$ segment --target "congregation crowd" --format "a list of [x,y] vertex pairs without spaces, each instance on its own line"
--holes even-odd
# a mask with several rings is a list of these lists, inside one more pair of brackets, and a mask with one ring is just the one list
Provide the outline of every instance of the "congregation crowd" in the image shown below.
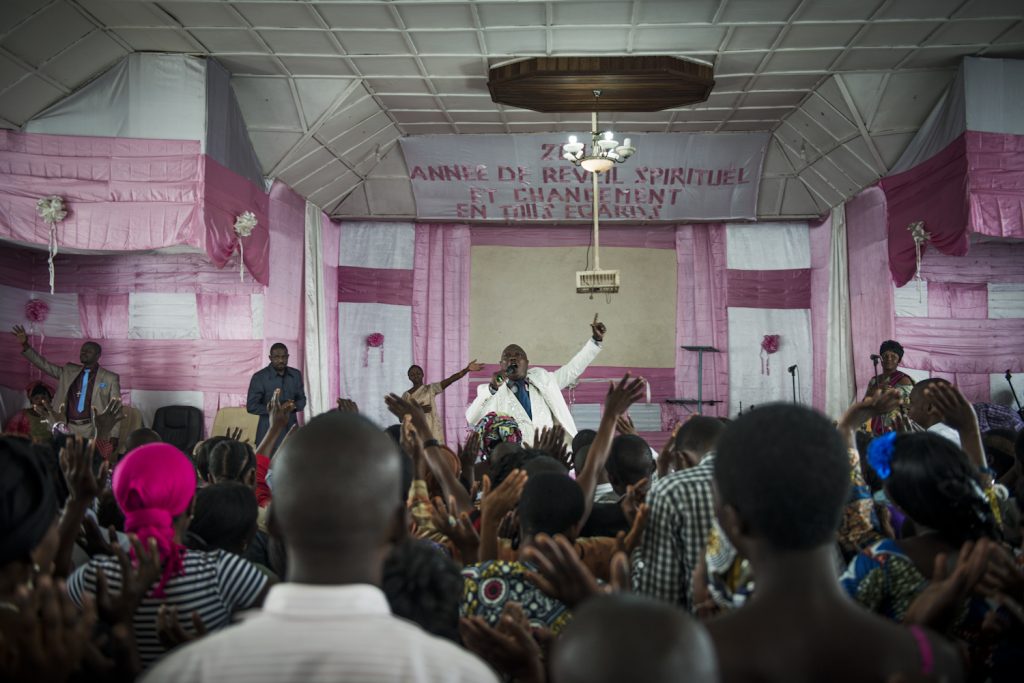
[[[560,371],[533,369],[520,346],[506,347],[498,371],[469,407],[464,441],[446,447],[433,396],[482,366],[474,361],[441,383],[425,385],[422,368],[410,368],[411,390],[382,397],[395,421],[385,429],[365,418],[352,400],[296,425],[296,401],[278,388],[249,401],[262,418],[258,444],[233,434],[210,436],[186,454],[144,427],[124,434],[121,396],[99,364],[103,350],[92,341],[83,346],[81,362],[43,368],[61,382],[56,392],[35,383],[29,390],[31,404],[0,439],[0,679],[7,681],[519,681],[525,683],[622,683],[626,681],[1024,681],[1024,559],[1019,505],[1024,496],[1024,434],[1017,414],[991,423],[947,380],[908,381],[895,369],[904,351],[894,341],[882,344],[883,371],[844,414],[830,417],[796,403],[765,404],[732,419],[695,415],[677,424],[666,444],[648,444],[636,431],[628,411],[645,393],[644,380],[627,375],[609,386],[597,430],[577,429],[558,393],[598,355],[606,330],[595,318],[587,345]],[[287,379],[287,348],[275,344],[264,384]],[[23,330],[15,329],[30,361],[35,362]]]

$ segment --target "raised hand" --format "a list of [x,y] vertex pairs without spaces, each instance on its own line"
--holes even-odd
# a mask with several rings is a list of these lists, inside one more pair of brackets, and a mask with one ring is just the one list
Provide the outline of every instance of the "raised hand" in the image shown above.
[[535,449],[543,451],[563,464],[569,469],[572,469],[572,457],[565,442],[565,429],[560,425],[555,425],[552,427],[544,427],[539,434],[535,436],[533,447]]
[[629,407],[643,397],[645,381],[641,378],[632,379],[627,371],[618,384],[610,383],[609,390],[604,402],[604,409],[606,413],[617,417],[626,413]]
[[607,328],[603,323],[599,322],[597,313],[595,313],[594,319],[591,324],[592,336],[595,341],[600,342],[602,341]]
[[943,632],[956,617],[964,601],[975,589],[985,575],[986,568],[996,548],[994,543],[988,539],[983,538],[975,542],[967,542],[963,544],[955,567],[951,573],[948,568],[948,556],[942,552],[935,557],[932,577],[928,585],[912,602],[905,613],[904,622],[925,625]]
[[60,453],[60,465],[69,489],[71,499],[87,505],[102,491],[99,481],[105,481],[109,465],[105,462],[101,466],[99,475],[94,474],[92,466],[95,450],[95,441],[89,442],[88,447],[82,438],[76,436],[68,439]]
[[453,497],[447,506],[440,497],[435,497],[432,502],[431,513],[431,518],[434,525],[439,531],[450,539],[460,554],[463,564],[471,564],[478,561],[480,541],[480,537],[473,525],[467,512],[455,515],[456,506]]
[[616,430],[619,434],[626,435],[636,435],[637,432],[631,419],[628,414],[618,415],[616,422]]
[[111,593],[107,579],[103,571],[98,570],[96,580],[96,604],[101,619],[110,624],[122,623],[132,627],[132,618],[140,603],[154,583],[159,579],[162,570],[156,539],[151,537],[145,546],[133,533],[128,536],[138,563],[135,567],[118,541],[111,526],[111,551],[116,558],[120,567],[121,581],[121,592],[115,596]]
[[389,411],[399,419],[399,421],[404,421],[405,416],[409,415],[412,421],[412,425],[421,436],[431,434],[430,427],[422,408],[419,404],[414,401],[408,400],[392,393],[385,397],[385,402]]
[[358,414],[359,411],[357,403],[349,399],[341,398],[337,398],[337,409],[342,412]]
[[413,462],[414,476],[416,479],[423,480],[426,478],[427,468],[425,451],[422,438],[415,428],[412,423],[411,415],[407,415],[402,419],[401,434],[401,446],[405,453],[409,455]]
[[924,395],[930,402],[931,406],[930,411],[941,420],[958,431],[978,430],[978,424],[977,417],[971,405],[957,387],[949,383],[943,382],[935,382],[924,389]]
[[891,388],[876,391],[860,401],[853,403],[839,421],[837,426],[840,431],[848,430],[853,431],[861,424],[871,417],[888,413],[897,408],[901,403],[903,394],[899,389]]
[[649,506],[642,502],[636,509],[636,513],[631,520],[631,527],[628,534],[623,531],[619,531],[616,536],[616,544],[618,551],[623,553],[628,556],[638,547],[644,532],[649,514]]
[[542,683],[545,679],[542,650],[531,634],[530,625],[518,603],[508,602],[504,608],[497,627],[490,626],[484,618],[477,616],[460,618],[460,633],[465,647],[479,656],[500,672],[521,683]]
[[642,505],[644,505],[649,488],[649,480],[646,478],[639,480],[635,485],[627,485],[627,492],[620,501],[620,506],[626,519],[632,525]]
[[65,404],[61,403],[58,408],[54,410],[50,401],[43,399],[38,406],[34,405],[30,409],[46,423],[48,428],[52,430],[56,425],[65,422]]
[[160,642],[168,651],[178,646],[201,638],[207,634],[207,629],[198,611],[191,611],[191,619],[193,627],[193,633],[186,632],[182,626],[180,621],[177,607],[165,603],[160,606],[157,617],[157,634]]
[[465,443],[460,446],[458,450],[458,456],[460,463],[461,471],[466,472],[471,471],[475,466],[479,451],[480,437],[478,433],[472,432],[467,438]]
[[478,362],[475,358],[469,362],[465,368],[465,372],[477,372],[484,369],[485,365]]
[[14,609],[4,617],[9,623],[0,635],[0,661],[3,665],[4,680],[16,681],[65,681],[81,666],[88,650],[96,617],[95,605],[89,596],[84,597],[81,612],[70,599],[62,582],[55,584],[51,577],[44,575],[37,578],[32,589],[21,586],[15,593],[10,605]]
[[497,523],[509,512],[513,510],[517,504],[527,481],[528,476],[525,470],[515,470],[504,479],[500,485],[492,490],[490,478],[485,474],[483,481],[483,495],[480,505],[481,515],[493,520]]
[[99,413],[95,407],[92,408],[92,422],[94,430],[94,438],[103,439],[109,438],[115,426],[127,417],[123,409],[123,404],[121,398],[119,397],[112,397],[102,411]]
[[590,597],[607,592],[617,592],[629,589],[629,569],[628,560],[623,553],[616,553],[612,560],[611,585],[602,588],[593,574],[580,559],[574,546],[562,534],[551,537],[545,534],[538,534],[534,539],[534,543],[523,551],[523,558],[535,566],[537,570],[526,572],[527,577],[544,593],[560,601],[570,608],[574,608]]
[[12,326],[12,333],[17,339],[23,348],[23,349],[28,348],[29,344],[28,335],[24,327],[21,324]]
[[225,433],[226,437],[231,440],[239,441],[241,438],[243,430],[239,427],[233,428],[228,427]]
[[286,427],[289,420],[289,411],[287,408],[287,402],[284,403],[280,402],[281,389],[275,389],[267,406],[270,426],[270,429],[282,430]]

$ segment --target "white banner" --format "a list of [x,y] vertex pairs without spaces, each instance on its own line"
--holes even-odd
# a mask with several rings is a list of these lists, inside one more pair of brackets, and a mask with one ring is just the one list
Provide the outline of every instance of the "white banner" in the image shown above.
[[[411,179],[419,218],[482,221],[566,221],[587,222],[592,219],[591,174],[561,158],[563,140],[557,134],[545,135],[446,135],[405,137],[400,140]],[[599,216],[604,221],[755,219],[758,189],[764,155],[770,133],[712,134],[669,133],[630,135],[636,153],[626,162],[599,176]],[[589,142],[589,133],[578,138]]]

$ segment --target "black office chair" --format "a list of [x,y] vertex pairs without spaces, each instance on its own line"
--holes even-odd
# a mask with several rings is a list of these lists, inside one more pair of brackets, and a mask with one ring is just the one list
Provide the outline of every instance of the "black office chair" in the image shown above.
[[163,441],[175,446],[190,455],[196,444],[203,438],[204,430],[204,422],[202,410],[192,406],[176,405],[160,407],[155,413],[152,427],[160,436]]

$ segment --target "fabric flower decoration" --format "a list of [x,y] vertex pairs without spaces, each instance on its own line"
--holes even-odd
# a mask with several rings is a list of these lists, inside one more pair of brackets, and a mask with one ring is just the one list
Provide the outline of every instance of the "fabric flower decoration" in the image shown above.
[[49,254],[48,263],[50,294],[54,293],[55,270],[54,263],[54,258],[58,253],[58,247],[56,229],[56,224],[66,218],[67,214],[63,199],[56,195],[41,198],[37,202],[37,213],[49,227],[49,243],[48,248]]
[[237,217],[234,226],[235,232],[241,237],[249,237],[258,223],[257,217],[250,211],[245,211]]
[[380,362],[383,363],[383,353],[384,335],[379,332],[374,332],[367,336],[365,340],[366,344],[364,352],[364,367],[368,367],[368,356],[370,348],[380,348]]
[[48,316],[49,310],[49,306],[47,302],[40,299],[30,299],[25,305],[25,313],[26,319],[32,322],[45,322]]
[[762,374],[770,375],[770,365],[768,356],[777,352],[780,345],[780,335],[775,334],[773,335],[764,335],[761,344],[761,352]]

